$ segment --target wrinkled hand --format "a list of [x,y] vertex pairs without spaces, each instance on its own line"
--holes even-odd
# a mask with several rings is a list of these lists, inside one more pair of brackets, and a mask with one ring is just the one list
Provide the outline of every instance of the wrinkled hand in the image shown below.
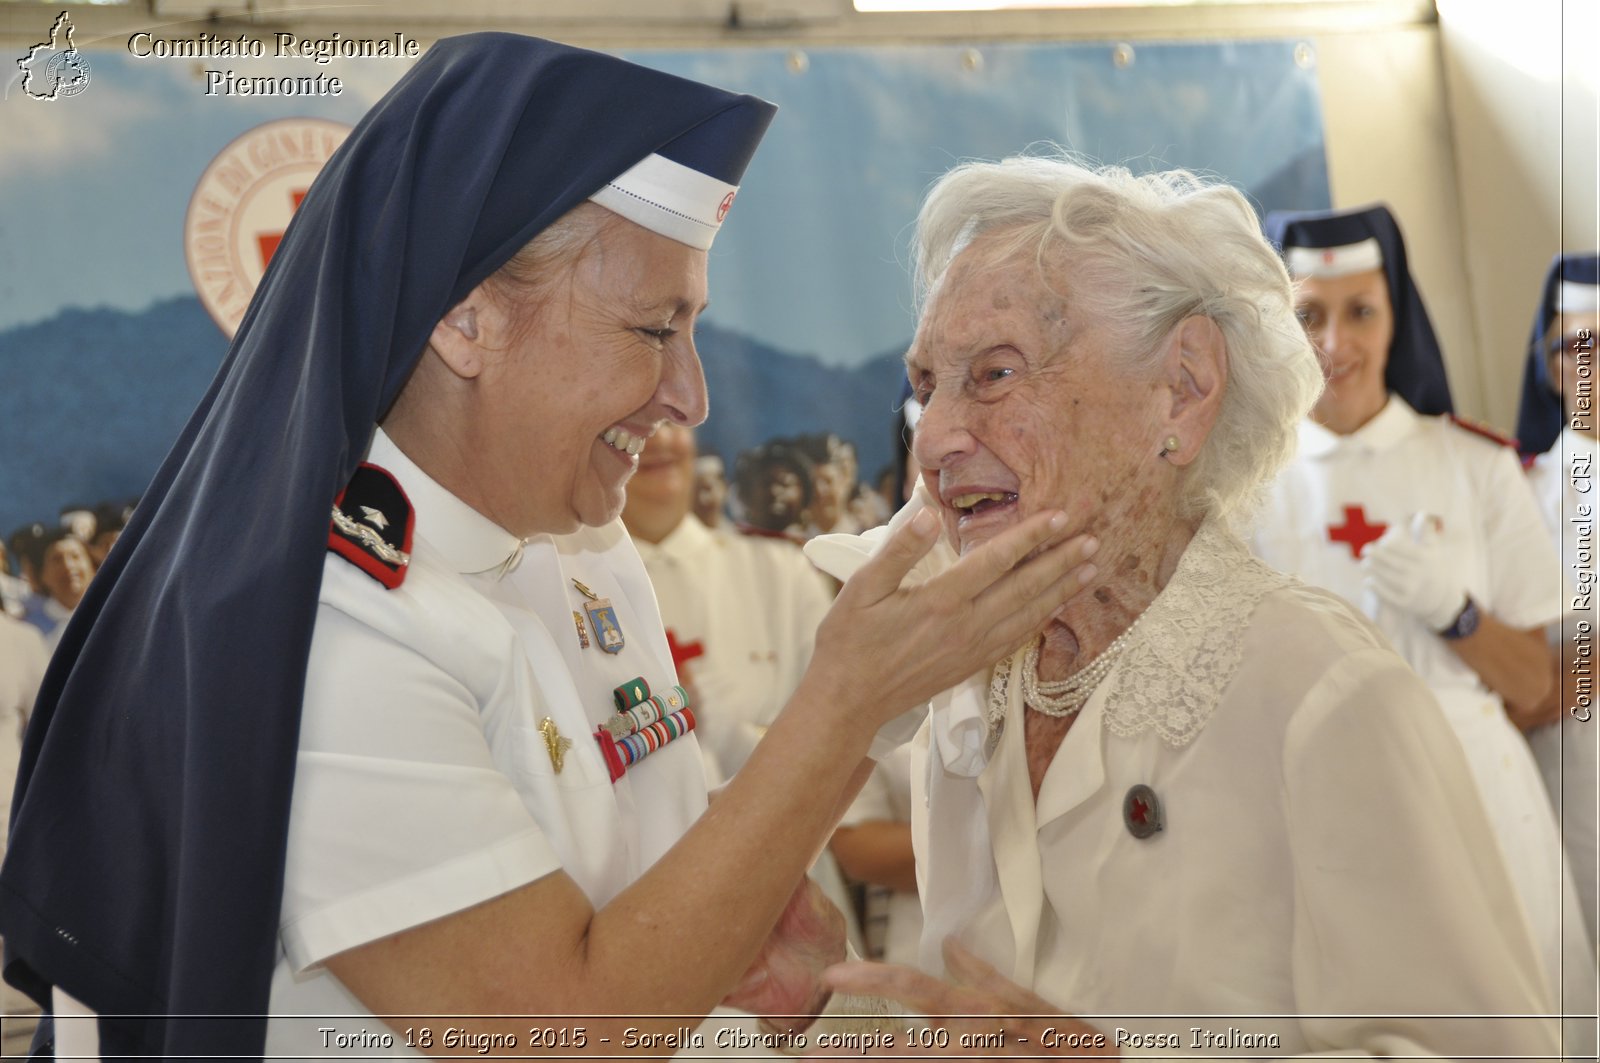
[[832,993],[820,980],[823,970],[845,958],[845,918],[808,875],[795,890],[778,922],[745,975],[723,1003],[759,1016],[762,1029],[770,1033],[805,1030],[826,1005]]
[[872,729],[953,686],[1017,648],[1039,631],[1094,576],[1094,566],[1083,564],[1099,545],[1091,536],[1063,540],[1066,516],[1057,512],[1039,513],[973,550],[942,572],[916,585],[902,585],[906,575],[935,544],[940,526],[932,513],[924,510],[891,536],[883,547],[850,577],[818,631],[808,680],[824,684],[824,696],[872,711]]
[[[949,980],[942,980],[909,967],[861,962],[833,966],[824,975],[824,980],[833,990],[857,995],[885,997],[926,1016],[932,1029],[949,1033],[940,1050],[898,1040],[890,1054],[918,1057],[945,1055],[972,1057],[974,1050],[961,1044],[963,1034],[992,1039],[996,1032],[1003,1033],[1003,1046],[984,1050],[985,1056],[1116,1058],[1119,1054],[1105,1035],[1088,1024],[1059,1013],[1057,1007],[1011,981],[950,937],[942,948]],[[1041,1036],[1047,1028],[1055,1033],[1047,1045]],[[989,1044],[988,1039],[968,1043]]]
[[1466,603],[1467,595],[1462,578],[1444,549],[1435,519],[1418,513],[1412,519],[1410,529],[1392,525],[1381,537],[1362,552],[1362,566],[1366,583],[1383,601],[1415,617],[1431,630],[1438,632],[1450,627]]

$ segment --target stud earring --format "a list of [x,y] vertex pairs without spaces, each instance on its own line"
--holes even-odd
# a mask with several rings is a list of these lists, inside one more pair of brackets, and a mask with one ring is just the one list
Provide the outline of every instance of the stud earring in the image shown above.
[[1158,456],[1164,458],[1171,453],[1175,452],[1180,447],[1180,440],[1174,435],[1169,435],[1163,443],[1163,447]]

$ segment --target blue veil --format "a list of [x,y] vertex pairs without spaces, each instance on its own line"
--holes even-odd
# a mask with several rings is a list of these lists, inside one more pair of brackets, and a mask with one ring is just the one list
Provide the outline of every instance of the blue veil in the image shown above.
[[267,270],[215,380],[168,455],[68,626],[40,693],[20,765],[10,846],[0,878],[0,925],[7,947],[5,977],[48,1006],[49,986],[59,986],[98,1012],[103,1057],[260,1055],[264,1042],[303,687],[333,498],[354,474],[378,421],[396,397],[440,318],[535,235],[651,151],[693,166],[699,130],[713,118],[749,131],[748,148],[719,160],[734,184],[775,110],[771,105],[599,54],[532,38],[486,32],[438,42],[362,120],[310,189]]
[[1387,207],[1380,204],[1355,210],[1318,212],[1274,211],[1267,215],[1264,226],[1267,237],[1283,251],[1291,247],[1316,248],[1342,247],[1375,237],[1381,249],[1395,325],[1385,373],[1387,389],[1402,398],[1421,414],[1446,414],[1454,410],[1440,347],[1420,294],[1409,272],[1405,246],[1397,223]]
[[1593,285],[1600,284],[1600,254],[1590,253],[1557,255],[1547,271],[1529,339],[1516,432],[1519,444],[1525,454],[1538,454],[1546,451],[1555,443],[1565,423],[1565,412],[1554,382],[1550,379],[1544,353],[1544,338],[1557,314],[1557,295],[1562,281]]

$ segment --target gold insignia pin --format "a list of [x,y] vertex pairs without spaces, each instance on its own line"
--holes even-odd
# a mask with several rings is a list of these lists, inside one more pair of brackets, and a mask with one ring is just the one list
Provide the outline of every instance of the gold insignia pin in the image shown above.
[[538,730],[543,737],[554,769],[557,774],[562,771],[565,753],[572,747],[572,741],[561,735],[553,719],[547,716],[540,724]]

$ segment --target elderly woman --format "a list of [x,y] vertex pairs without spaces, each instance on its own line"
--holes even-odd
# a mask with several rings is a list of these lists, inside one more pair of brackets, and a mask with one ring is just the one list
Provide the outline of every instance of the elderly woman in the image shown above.
[[1450,409],[1439,348],[1408,265],[1404,242],[1390,211],[1379,207],[1318,214],[1274,213],[1267,220],[1268,236],[1279,243],[1296,284],[1296,310],[1322,360],[1328,386],[1300,429],[1297,457],[1273,485],[1256,530],[1256,548],[1268,563],[1343,596],[1374,621],[1435,694],[1466,755],[1535,936],[1552,993],[1565,983],[1592,1002],[1592,958],[1563,861],[1559,831],[1540,774],[1519,728],[1536,720],[1552,686],[1544,631],[1563,611],[1557,561],[1530,490],[1509,442],[1452,417],[1436,416]]
[[[706,300],[706,251],[773,109],[766,103],[551,42],[487,33],[437,43],[361,122],[310,189],[243,322],[223,369],[80,606],[47,676],[27,743],[0,914],[11,980],[57,1011],[57,1051],[79,1057],[403,1054],[515,1045],[517,1054],[616,1054],[629,1026],[648,1055],[682,1046],[681,1016],[703,1015],[750,974],[736,1000],[772,1015],[814,1007],[817,958],[837,955],[798,884],[852,792],[870,736],[880,723],[1038,629],[1077,587],[1084,543],[1057,545],[1062,515],[1040,515],[937,584],[902,591],[901,576],[933,542],[933,521],[911,529],[842,593],[818,634],[813,664],[743,772],[709,811],[693,728],[642,565],[617,517],[641,446],[659,424],[697,424],[707,414],[703,377],[691,337]],[[595,1016],[552,1025],[514,1016]],[[960,647],[930,663],[924,645]]]
[[1543,725],[1531,730],[1528,737],[1553,801],[1559,809],[1562,836],[1592,948],[1600,914],[1600,891],[1597,887],[1597,793],[1600,789],[1600,770],[1593,669],[1582,662],[1593,655],[1596,624],[1595,462],[1597,454],[1595,393],[1592,386],[1596,337],[1600,335],[1600,256],[1592,252],[1558,255],[1547,272],[1530,335],[1517,438],[1536,454],[1527,473],[1552,539],[1560,547],[1562,563],[1572,594],[1559,638],[1558,680],[1552,687]]
[[[1466,765],[1428,691],[1373,627],[1338,598],[1274,572],[1252,557],[1227,522],[1284,460],[1321,384],[1315,357],[1295,318],[1288,277],[1239,193],[1177,172],[1139,177],[1041,157],[961,166],[937,182],[918,217],[917,274],[924,299],[907,369],[923,412],[913,445],[924,483],[893,527],[924,511],[941,517],[946,542],[920,575],[985,549],[1034,514],[1057,508],[1101,541],[1094,580],[1039,637],[880,734],[878,752],[913,725],[913,829],[926,925],[919,971],[849,966],[829,973],[831,985],[895,998],[940,1020],[925,1040],[958,1052],[959,1033],[1004,1038],[1008,1051],[1096,1054],[1134,1050],[1270,1049],[1270,1055],[1543,1054],[1556,1046],[1551,1022],[1476,1018],[1546,1010],[1538,964]],[[808,551],[840,576],[869,554],[866,543],[821,539]],[[975,1013],[1036,1015],[1060,1010],[1104,1019],[954,1020]]]

